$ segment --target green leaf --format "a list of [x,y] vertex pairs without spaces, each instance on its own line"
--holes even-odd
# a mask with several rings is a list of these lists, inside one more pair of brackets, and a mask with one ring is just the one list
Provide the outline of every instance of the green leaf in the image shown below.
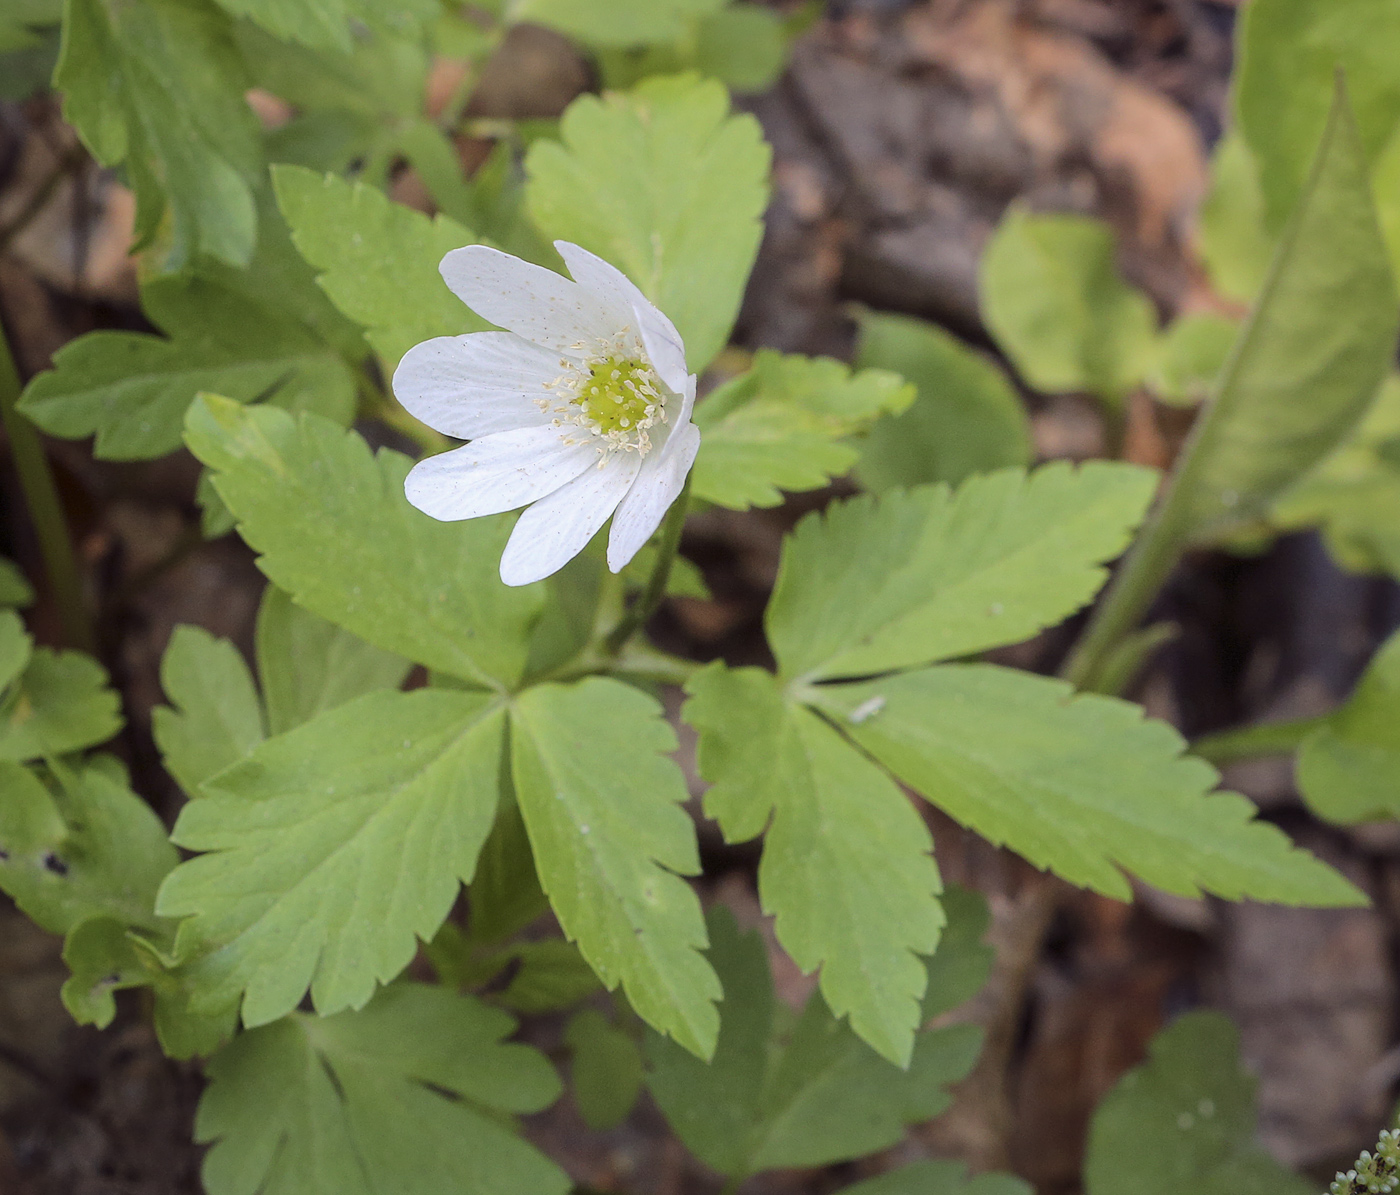
[[983,940],[990,926],[990,913],[985,899],[977,891],[950,884],[942,894],[941,901],[947,920],[936,951],[927,961],[927,985],[921,1008],[921,1018],[925,1023],[963,1004],[974,997],[986,984],[995,960],[995,950]]
[[687,18],[685,33],[668,41],[624,48],[595,44],[605,90],[629,89],[648,76],[670,74],[691,70],[716,79],[738,94],[766,91],[779,78],[786,63],[789,37],[783,18],[772,10],[755,3],[735,3],[722,7],[708,2],[708,13]]
[[527,831],[518,805],[513,801],[501,803],[495,824],[481,852],[476,873],[470,888],[470,928],[473,941],[488,944],[503,941],[523,929],[545,912],[550,907],[538,881]]
[[168,206],[170,223],[166,268],[175,270],[203,253],[238,266],[248,262],[256,240],[256,212],[250,182],[262,168],[255,119],[243,98],[247,83],[228,17],[208,0],[143,0],[138,4],[101,0],[66,0],[62,50],[53,82],[64,93],[63,116],[77,129],[96,159],[108,167],[124,162],[137,196],[137,233],[143,246],[154,239]]
[[266,737],[262,706],[246,663],[231,641],[217,639],[198,626],[178,625],[161,660],[161,684],[172,706],[157,707],[152,714],[154,736],[162,754],[163,763],[188,796],[197,797],[202,781],[249,755]]
[[80,922],[94,916],[115,916],[130,925],[154,926],[153,908],[156,889],[178,858],[151,806],[100,767],[89,767],[47,788],[31,771],[11,761],[0,761],[0,885],[35,922],[51,932],[64,933]]
[[900,1141],[906,1124],[933,1118],[951,1103],[944,1088],[970,1071],[980,1048],[981,1032],[972,1025],[921,1033],[907,1069],[898,1068],[876,1054],[813,996],[786,1042],[774,1041],[774,1000],[763,945],[756,932],[740,933],[729,911],[718,905],[710,911],[711,956],[726,992],[722,1029],[713,1061],[706,1065],[655,1034],[648,1034],[649,1089],[672,1127],[687,1147],[716,1171],[739,1178],[766,1169],[819,1166],[881,1150]]
[[927,1160],[914,1163],[842,1189],[838,1195],[1033,1195],[1032,1188],[1022,1180],[1005,1174],[984,1173],[970,1178],[960,1162]]
[[177,942],[207,944],[212,950],[195,965],[201,986],[195,1009],[228,1002],[243,991],[243,1021],[249,1027],[267,1023],[294,1009],[309,987],[317,1010],[324,1014],[361,1006],[413,959],[417,938],[429,939],[450,911],[461,881],[469,881],[495,814],[505,722],[499,705],[483,694],[429,688],[411,693],[373,692],[259,746],[248,758],[203,783],[203,797],[184,808],[171,838],[186,849],[209,852],[180,865],[163,884],[156,910],[163,916],[186,917]]
[[718,389],[696,408],[695,421],[703,436],[693,475],[692,492],[698,498],[734,509],[779,505],[783,491],[796,492],[818,488],[852,469],[859,452],[841,439],[866,429],[883,414],[903,411],[913,399],[913,390],[897,374],[881,369],[867,369],[853,375],[849,367],[837,361],[762,350],[756,354],[752,370]]
[[33,648],[32,639],[25,630],[22,620],[13,610],[0,610],[0,691],[7,689],[24,670],[31,659]]
[[1275,240],[1265,230],[1264,201],[1259,184],[1257,164],[1238,128],[1233,128],[1218,142],[1211,159],[1210,188],[1200,210],[1198,234],[1200,252],[1215,291],[1242,304],[1252,301],[1267,277]]
[[1019,397],[1000,367],[937,326],[911,317],[864,311],[860,313],[859,366],[887,369],[908,378],[916,386],[917,399],[902,415],[875,423],[861,448],[856,477],[866,489],[879,492],[896,487],[941,481],[956,484],[973,474],[1031,463],[1030,422]]
[[493,994],[493,1001],[513,1011],[525,1014],[539,1014],[572,1008],[601,988],[599,980],[576,946],[569,942],[557,938],[516,944],[504,952],[507,959],[518,961],[518,969],[504,990]]
[[942,485],[846,500],[805,517],[785,543],[777,585],[766,615],[767,632],[783,675],[813,679],[867,674],[971,653],[1022,640],[1058,622],[1089,601],[1105,579],[1104,563],[1121,552],[1153,496],[1155,474],[1133,466],[1095,461],[1076,468],[1058,461],[1027,474],[1011,469],[969,479],[954,492]]
[[269,733],[276,735],[310,721],[317,715],[372,691],[399,688],[411,667],[407,660],[370,644],[347,631],[296,605],[288,594],[274,586],[267,587],[257,617],[256,648],[259,674],[266,702]]
[[1160,401],[1179,406],[1194,406],[1206,400],[1214,391],[1220,375],[1238,338],[1239,326],[1235,320],[1211,313],[1198,313],[1180,317],[1169,326],[1159,341],[1157,354],[1147,384],[1153,395]]
[[689,18],[719,10],[726,0],[517,0],[510,7],[511,19],[547,26],[585,43],[601,46],[632,46],[676,41],[688,31]]
[[1400,816],[1400,634],[1395,634],[1378,650],[1349,700],[1305,740],[1297,758],[1297,784],[1306,802],[1320,817],[1342,824]]
[[548,236],[575,242],[622,269],[675,324],[684,341],[690,370],[700,374],[728,339],[760,241],[770,156],[757,121],[748,114],[730,115],[728,96],[720,82],[683,75],[648,79],[629,93],[579,97],[565,112],[561,125],[562,142],[536,141],[527,156],[527,205],[535,221]]
[[528,631],[541,606],[543,586],[511,588],[499,583],[498,564],[511,524],[509,516],[443,524],[413,509],[402,494],[410,460],[387,449],[373,457],[361,436],[307,413],[296,419],[275,408],[245,406],[207,395],[190,409],[186,438],[194,454],[214,472],[214,487],[238,519],[241,534],[261,555],[259,567],[297,603],[383,649],[490,688],[518,680],[526,660]]
[[1329,552],[1345,568],[1362,572],[1385,571],[1400,578],[1400,378],[1392,374],[1382,385],[1373,404],[1349,437],[1273,503],[1269,515],[1270,526],[1281,530],[1320,527]]
[[1205,890],[1227,898],[1332,906],[1364,903],[1366,898],[1337,873],[1291,843],[1275,826],[1254,819],[1255,806],[1234,793],[1212,793],[1219,775],[1202,760],[1183,756],[1185,742],[1167,723],[1146,720],[1140,707],[1116,699],[1075,692],[1063,682],[990,665],[947,665],[863,683],[813,689],[812,700],[864,749],[951,817],[998,845],[1006,844],[1034,864],[1079,885],[1126,901],[1132,891],[1120,867],[1163,890],[1193,897]]
[[1156,314],[1150,299],[1124,281],[1116,269],[1113,231],[1102,221],[1075,215],[1034,215],[1019,206],[1011,206],[985,249],[980,268],[981,311],[991,331],[1029,385],[1044,392],[1087,391],[1117,406],[1141,380],[1150,364],[1156,333]]
[[6,692],[0,717],[0,759],[19,761],[66,754],[107,741],[121,728],[118,696],[109,688],[106,671],[91,657],[76,651],[57,652],[45,647],[35,648],[18,682]]
[[1256,161],[1268,227],[1280,231],[1307,186],[1312,152],[1327,125],[1338,69],[1344,72],[1359,135],[1358,149],[1372,161],[1391,139],[1400,116],[1400,79],[1393,68],[1400,39],[1400,12],[1390,0],[1339,0],[1320,6],[1304,0],[1262,0],[1242,13],[1238,42],[1240,58],[1233,87],[1237,122]]
[[122,331],[95,331],[68,343],[54,355],[54,368],[35,377],[21,398],[21,409],[45,431],[70,440],[96,434],[95,455],[105,459],[150,459],[179,448],[184,414],[199,391],[213,391],[243,402],[266,401],[334,414],[340,423],[348,423],[354,412],[356,383],[348,364],[306,326],[205,276],[160,278],[144,287],[143,302],[148,315],[169,337]]
[[1308,188],[1279,246],[1264,289],[1221,378],[1217,395],[1178,470],[1184,492],[1173,500],[1173,516],[1196,542],[1216,542],[1265,514],[1271,501],[1336,446],[1359,421],[1392,362],[1399,306],[1372,203],[1362,143],[1340,90]]
[[232,15],[251,19],[279,39],[296,41],[315,48],[346,51],[352,48],[346,7],[342,0],[217,0]]
[[365,328],[367,341],[391,369],[411,346],[432,337],[465,333],[490,328],[447,289],[437,269],[447,251],[475,242],[474,234],[444,215],[433,219],[391,200],[375,188],[289,165],[278,165],[272,171],[277,198],[298,250],[319,272],[318,281],[339,311]]
[[705,796],[705,812],[718,821],[728,842],[750,839],[768,827],[758,877],[763,909],[775,916],[778,941],[805,973],[821,967],[821,991],[833,1014],[849,1017],[853,1030],[898,1066],[908,1065],[927,976],[916,953],[933,953],[944,918],[937,897],[941,886],[927,829],[909,801],[885,775],[811,712],[786,703],[771,674],[754,668],[731,670],[716,662],[688,681],[684,718],[699,731],[699,770],[712,785]]
[[572,1051],[571,1084],[575,1102],[586,1124],[596,1131],[615,1128],[627,1118],[638,1096],[643,1079],[643,1064],[640,1050],[632,1038],[612,1025],[595,1009],[586,1009],[570,1019],[563,1039]]
[[1240,1066],[1238,1033],[1226,1017],[1216,1012],[1197,1012],[1184,1015],[1151,1042],[1148,1062],[1126,1074],[1100,1104],[1092,1121],[1085,1170],[1086,1195],[1263,1195],[1309,1195],[1316,1187],[1279,1165],[1254,1142],[1256,1081]]
[[0,607],[25,608],[34,602],[34,591],[23,572],[13,561],[0,557]]
[[300,1013],[240,1036],[207,1064],[210,1084],[199,1104],[195,1140],[214,1143],[203,1164],[202,1177],[208,1195],[375,1195],[395,1191],[426,1195],[565,1195],[570,1185],[566,1175],[503,1124],[506,1114],[540,1111],[558,1097],[559,1083],[546,1059],[531,1047],[502,1041],[515,1029],[513,1019],[474,1000],[417,984],[399,984],[383,993],[363,1011],[321,1019]]
[[516,794],[532,846],[541,883],[567,936],[574,941],[610,991],[621,982],[633,1008],[644,1020],[702,1058],[712,1053],[720,1021],[713,1002],[721,996],[718,981],[700,953],[706,938],[698,899],[681,876],[700,872],[693,824],[680,806],[687,798],[684,778],[669,756],[677,744],[654,699],[611,678],[589,678],[573,686],[540,685],[521,693],[512,708],[511,752]]

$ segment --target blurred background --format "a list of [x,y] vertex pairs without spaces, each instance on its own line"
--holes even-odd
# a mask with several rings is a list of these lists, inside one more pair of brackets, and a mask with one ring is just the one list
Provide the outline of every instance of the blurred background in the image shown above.
[[[728,362],[760,347],[853,359],[863,311],[900,313],[933,322],[994,359],[999,353],[980,316],[978,261],[1008,205],[1101,217],[1116,233],[1119,270],[1151,299],[1160,319],[1242,310],[1208,282],[1198,233],[1211,153],[1227,123],[1235,0],[834,0],[822,5],[772,4],[796,34],[785,70],[758,89],[736,87],[736,105],[758,117],[775,154],[767,232]],[[1321,1176],[1368,1146],[1391,1107],[1400,1061],[1396,1040],[1396,930],[1400,923],[1400,823],[1342,830],[1316,822],[1298,800],[1287,759],[1231,765],[1225,780],[1373,896],[1372,909],[1316,911],[1186,900],[1145,891],[1133,906],[1066,888],[921,806],[931,823],[944,876],[987,894],[998,960],[991,985],[962,1015],[988,1026],[988,1049],[949,1113],[914,1134],[934,1154],[1016,1171],[1046,1195],[1076,1193],[1089,1113],[1172,1014],[1203,1004],[1224,1009],[1240,1028],[1247,1065],[1259,1076],[1260,1139],[1282,1161]],[[76,1027],[60,1005],[60,943],[4,904],[0,929],[0,1194],[159,1195],[199,1191],[191,1122],[201,1084],[196,1067],[163,1058],[134,998],[108,1033]],[[1154,614],[1180,627],[1131,694],[1191,737],[1243,722],[1316,714],[1335,707],[1400,615],[1400,589],[1393,581],[1340,571],[1314,533],[1284,535],[1252,554],[1198,554],[1181,567]],[[248,649],[263,580],[238,538],[204,539],[194,495],[199,467],[185,452],[139,464],[96,460],[87,441],[48,442],[97,613],[98,646],[128,715],[119,752],[168,818],[180,802],[150,740],[150,710],[162,700],[157,665],[174,626],[193,622]],[[11,63],[0,91],[0,313],[25,380],[47,367],[55,350],[93,328],[151,330],[138,305],[132,194],[89,158],[45,89],[43,47],[26,75]],[[683,546],[713,596],[672,600],[652,628],[664,646],[696,658],[765,663],[760,614],[776,573],[780,536],[830,491],[743,514],[713,509],[691,518]],[[610,72],[557,31],[520,24],[478,69],[446,52],[434,60],[422,101],[429,117],[458,105],[453,141],[467,176],[488,159],[498,127],[552,118]],[[530,1134],[593,1190],[678,1195],[716,1190],[644,1101],[620,1129],[589,1134],[567,1103],[530,1120]],[[1003,357],[1027,410],[1034,457],[1083,459],[1117,452],[1143,464],[1168,466],[1192,413],[1133,394],[1114,428],[1090,396],[1032,391]],[[730,848],[702,821],[706,898],[727,902],[746,925],[763,925],[755,893],[756,847]],[[7,455],[0,462],[0,549],[42,578],[36,541]],[[749,1192],[829,1192],[867,1172],[849,1166],[754,1179]],[[1053,672],[1073,627],[999,654],[1004,663]],[[765,932],[782,998],[799,1005],[813,988]],[[431,191],[409,164],[390,164],[393,197],[431,212]],[[270,132],[288,126],[295,109],[266,91],[249,99]],[[29,622],[41,642],[60,640],[59,614],[42,590]],[[692,737],[678,724],[695,790]]]

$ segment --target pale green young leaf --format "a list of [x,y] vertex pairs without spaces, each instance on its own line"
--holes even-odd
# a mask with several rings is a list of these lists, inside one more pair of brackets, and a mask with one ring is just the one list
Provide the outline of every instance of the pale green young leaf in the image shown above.
[[841,1189],[838,1195],[1033,1195],[1032,1188],[1022,1180],[1007,1174],[989,1173],[970,1176],[960,1162],[924,1160]]
[[1028,466],[1031,458],[1030,426],[1025,407],[1003,371],[990,360],[932,323],[905,316],[863,311],[860,315],[860,337],[856,362],[863,368],[882,368],[903,376],[916,387],[917,398],[903,414],[876,422],[861,446],[856,477],[866,489],[879,492],[896,487],[939,481],[955,484],[974,474],[1012,466]]
[[4,691],[24,670],[32,657],[33,643],[18,614],[11,609],[0,609],[0,691]]
[[575,1103],[586,1124],[597,1132],[614,1128],[626,1119],[636,1101],[643,1079],[643,1064],[640,1050],[633,1038],[610,1023],[597,1009],[588,1008],[575,1015],[566,1027],[564,1039],[571,1052],[571,1087]]
[[1326,906],[1362,905],[1366,898],[1344,879],[1266,822],[1254,820],[1255,807],[1238,794],[1212,791],[1220,777],[1206,762],[1183,754],[1186,744],[1169,724],[1145,719],[1141,707],[1112,698],[1074,693],[1069,684],[1000,667],[980,664],[942,666],[863,683],[820,687],[811,697],[857,743],[933,804],[995,844],[1009,846],[1034,864],[1079,885],[1126,901],[1133,894],[1124,870],[1166,891],[1191,897],[1207,891],[1228,898]]
[[762,350],[755,355],[752,370],[715,391],[695,409],[695,421],[703,437],[693,474],[692,493],[698,498],[734,509],[773,506],[782,502],[782,491],[797,492],[818,488],[850,470],[858,457],[857,449],[842,440],[871,426],[883,415],[902,412],[913,399],[913,389],[896,373],[872,367],[853,374],[849,367],[835,360]]
[[153,906],[157,887],[178,859],[161,823],[147,803],[101,767],[89,767],[47,787],[30,769],[9,761],[0,761],[0,887],[38,924],[54,933],[64,933],[88,917],[113,916],[129,925],[154,926]]
[[920,1034],[908,1068],[898,1068],[872,1051],[814,995],[787,1040],[774,1042],[774,998],[763,945],[756,932],[740,933],[729,911],[717,905],[707,917],[712,941],[710,955],[726,990],[721,1034],[713,1061],[706,1065],[655,1034],[648,1034],[649,1089],[673,1129],[691,1151],[717,1171],[738,1178],[766,1169],[818,1166],[867,1154],[895,1144],[904,1134],[905,1125],[934,1117],[950,1103],[945,1087],[963,1077],[975,1062],[982,1033],[969,1025]]
[[1304,799],[1314,812],[1330,821],[1344,824],[1400,816],[1400,633],[1396,633],[1378,650],[1349,700],[1304,741],[1297,759],[1297,782]]
[[1385,571],[1400,578],[1400,378],[1392,373],[1382,385],[1372,405],[1351,435],[1273,503],[1269,516],[1270,526],[1280,530],[1318,527],[1331,554],[1346,569],[1363,572]]
[[260,569],[302,606],[383,649],[450,674],[493,688],[518,679],[526,661],[528,631],[543,601],[541,586],[513,588],[499,584],[498,564],[511,524],[508,516],[443,524],[410,507],[402,491],[410,460],[387,449],[373,457],[361,436],[311,414],[294,418],[272,407],[248,407],[207,395],[190,409],[186,439],[193,453],[214,472],[214,487],[236,516],[243,539],[261,553]]
[[506,1115],[542,1110],[558,1097],[559,1083],[547,1060],[534,1048],[504,1041],[516,1025],[509,1015],[440,988],[404,983],[387,989],[364,1010],[323,1018],[297,1014],[238,1037],[207,1064],[210,1083],[201,1100],[194,1130],[198,1142],[214,1142],[203,1163],[202,1178],[208,1195],[382,1195],[390,1191],[427,1195],[565,1195],[571,1185],[565,1174],[510,1130]]
[[630,93],[580,97],[566,110],[561,125],[562,142],[538,141],[527,157],[527,205],[537,224],[550,236],[579,244],[623,270],[675,324],[684,341],[690,371],[700,374],[728,339],[759,244],[762,213],[767,202],[770,155],[756,120],[748,114],[730,115],[727,91],[719,82],[685,75],[647,79]]
[[1263,200],[1256,161],[1238,128],[1229,130],[1217,144],[1211,159],[1210,188],[1201,206],[1198,234],[1200,252],[1215,291],[1242,304],[1251,302],[1265,281],[1274,249],[1274,238],[1266,232]]
[[373,692],[259,746],[249,757],[203,783],[203,796],[183,809],[172,839],[189,850],[207,852],[180,865],[163,884],[156,909],[162,916],[186,918],[177,941],[209,947],[193,967],[201,987],[195,1007],[221,1005],[243,993],[242,1018],[249,1027],[268,1023],[295,1008],[309,987],[317,1010],[325,1014],[362,1005],[411,961],[419,938],[430,938],[452,908],[460,881],[469,881],[495,814],[505,720],[498,705],[488,695],[430,688],[409,693]]
[[720,1019],[713,1004],[720,996],[719,984],[700,952],[707,941],[699,904],[693,889],[680,877],[700,871],[693,824],[680,806],[688,798],[683,775],[669,756],[677,743],[655,699],[610,678],[591,678],[570,686],[547,684],[525,690],[512,705],[511,755],[515,789],[542,885],[567,936],[574,941],[609,990],[621,983],[633,1008],[647,1022],[702,1058],[712,1053]]
[[400,687],[411,666],[404,658],[374,646],[295,604],[286,592],[272,585],[266,589],[257,617],[255,646],[270,735],[277,735],[311,720],[318,714],[373,691]]
[[914,807],[884,773],[811,712],[786,703],[771,673],[751,668],[730,670],[717,662],[688,681],[684,718],[699,731],[699,770],[712,786],[705,795],[705,812],[718,821],[728,841],[743,841],[767,829],[758,880],[763,909],[775,916],[778,940],[805,973],[821,967],[820,988],[827,1004],[836,1016],[849,1016],[853,1030],[898,1066],[908,1065],[927,977],[918,955],[934,952],[944,918],[937,896],[941,886],[928,832]]
[[369,343],[391,369],[407,349],[428,338],[482,330],[490,327],[449,291],[437,269],[447,251],[475,242],[474,234],[444,215],[433,219],[393,201],[373,187],[290,165],[279,165],[272,170],[276,194],[298,250],[319,272],[319,283],[341,312],[365,328]]
[[168,336],[118,331],[94,331],[71,342],[54,354],[54,368],[33,378],[21,398],[21,409],[47,433],[70,439],[96,435],[95,454],[103,459],[147,459],[167,454],[180,446],[184,414],[199,391],[214,391],[243,402],[264,401],[320,411],[348,424],[354,412],[356,386],[353,374],[340,355],[305,326],[276,309],[202,276],[155,279],[142,293],[146,311]]
[[13,561],[0,557],[0,607],[11,608],[25,608],[34,602],[34,591],[24,573]]
[[1156,314],[1150,299],[1121,278],[1116,263],[1113,230],[1101,221],[1077,215],[1037,215],[1015,205],[1008,210],[983,253],[979,281],[982,312],[990,330],[1028,384],[1044,392],[1086,391],[1116,406],[1142,379],[1150,364],[1156,333]]
[[250,754],[266,737],[263,709],[248,668],[236,646],[192,625],[177,626],[161,660],[161,684],[171,705],[157,707],[152,713],[153,731],[164,765],[188,796],[197,798],[202,781]]
[[1146,383],[1153,396],[1160,401],[1177,406],[1194,406],[1206,400],[1214,391],[1220,375],[1238,338],[1239,328],[1237,321],[1212,313],[1198,313],[1180,317],[1167,328],[1158,342],[1156,355]]
[[1091,1125],[1085,1169],[1086,1195],[1272,1195],[1310,1195],[1316,1188],[1275,1161],[1255,1143],[1254,1079],[1240,1065],[1238,1032],[1224,1015],[1210,1011],[1185,1014],[1151,1042],[1148,1062],[1127,1073],[1099,1105]]
[[21,676],[7,691],[0,712],[0,759],[20,761],[60,755],[102,743],[113,736],[122,725],[118,695],[109,688],[106,671],[91,657],[76,651],[60,651],[42,647],[34,648]]
[[971,653],[1022,640],[1064,619],[1090,600],[1106,578],[1104,564],[1122,551],[1153,497],[1155,473],[1119,463],[1091,462],[1077,468],[1058,461],[1027,474],[1012,469],[970,478],[954,492],[943,484],[850,499],[804,517],[785,543],[777,585],[766,615],[767,632],[783,675],[810,679],[862,675]]
[[648,76],[670,74],[691,70],[723,82],[734,93],[754,93],[768,90],[781,74],[786,63],[790,36],[779,13],[758,3],[737,2],[720,7],[710,2],[704,14],[688,17],[686,31],[677,38],[644,46],[609,46],[593,44],[605,88],[615,90],[629,89]]
[[1191,451],[1179,469],[1186,490],[1175,507],[1183,529],[1198,542],[1212,542],[1265,515],[1269,503],[1345,438],[1363,415],[1393,360],[1399,304],[1375,216],[1363,146],[1340,89],[1308,187],[1277,249],[1268,280],[1230,358]]
[[723,7],[727,0],[515,0],[510,6],[510,16],[515,21],[527,21],[552,28],[590,45],[627,47],[675,41],[687,33],[691,18],[715,12]]
[[1278,233],[1307,188],[1313,150],[1326,127],[1338,70],[1344,73],[1364,157],[1372,161],[1387,146],[1400,120],[1400,78],[1393,67],[1400,48],[1400,12],[1390,0],[1334,0],[1322,6],[1305,0],[1262,0],[1243,11],[1238,39],[1240,57],[1233,89],[1238,126],[1257,164],[1267,226]]
[[64,97],[64,114],[102,165],[124,164],[137,196],[137,233],[143,245],[155,238],[168,207],[170,218],[167,268],[176,270],[203,253],[238,266],[247,263],[253,251],[258,226],[251,184],[261,167],[256,120],[243,98],[247,83],[243,62],[233,41],[231,20],[209,0],[145,0],[138,4],[99,0],[66,0],[62,50],[53,81]]

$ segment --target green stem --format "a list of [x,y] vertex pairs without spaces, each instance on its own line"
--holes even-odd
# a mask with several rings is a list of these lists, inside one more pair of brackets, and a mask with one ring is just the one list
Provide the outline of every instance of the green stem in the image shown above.
[[432,455],[447,449],[453,441],[417,420],[390,395],[374,376],[368,363],[361,363],[357,369],[363,413],[379,420],[414,443],[424,455]]
[[21,487],[35,529],[50,586],[59,614],[65,639],[72,646],[92,653],[95,649],[95,635],[83,593],[79,570],[53,475],[37,429],[16,408],[22,385],[6,337],[0,328],[0,413]]
[[649,619],[663,600],[673,563],[678,550],[689,503],[691,482],[689,474],[681,492],[670,509],[662,526],[662,536],[655,564],[642,595],[605,641],[605,651],[616,656],[627,642]]
[[1205,736],[1192,744],[1191,752],[1216,765],[1254,757],[1293,754],[1312,732],[1329,721],[1329,715],[1317,716],[1236,728]]

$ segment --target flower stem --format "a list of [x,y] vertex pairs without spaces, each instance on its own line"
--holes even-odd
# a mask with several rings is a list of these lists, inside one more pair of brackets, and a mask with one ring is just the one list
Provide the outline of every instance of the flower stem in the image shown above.
[[21,391],[20,379],[5,335],[0,329],[0,413],[17,474],[39,542],[49,583],[58,611],[66,642],[89,653],[95,650],[95,635],[83,594],[79,571],[52,471],[36,428],[15,407]]
[[1253,757],[1293,754],[1310,734],[1329,720],[1329,715],[1316,716],[1235,728],[1209,735],[1195,741],[1191,747],[1192,753],[1214,764],[1222,764]]
[[671,507],[663,524],[657,559],[642,595],[605,641],[605,650],[615,657],[628,641],[649,619],[659,606],[665,595],[666,587],[679,546],[689,503],[691,483],[689,474],[681,492]]

